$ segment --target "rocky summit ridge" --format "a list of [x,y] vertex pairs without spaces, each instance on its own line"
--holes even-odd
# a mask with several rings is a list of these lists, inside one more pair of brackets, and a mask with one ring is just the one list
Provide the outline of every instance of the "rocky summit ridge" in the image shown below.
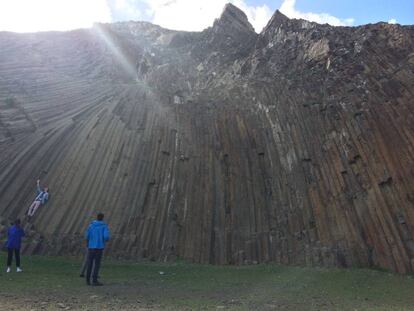
[[381,267],[403,273],[414,271],[414,27],[381,23],[355,27],[335,27],[288,18],[277,11],[262,32],[257,34],[242,11],[229,4],[213,25],[202,32],[185,32],[169,30],[144,22],[97,24],[92,29],[25,34],[0,32],[0,239],[4,236],[7,222],[23,215],[34,198],[35,182],[38,177],[50,187],[51,199],[26,226],[29,236],[24,248],[25,253],[48,254],[82,254],[82,234],[96,211],[103,211],[114,235],[107,255],[123,258],[149,258],[155,260],[182,258],[196,262],[218,264],[246,264],[266,262],[301,265]]

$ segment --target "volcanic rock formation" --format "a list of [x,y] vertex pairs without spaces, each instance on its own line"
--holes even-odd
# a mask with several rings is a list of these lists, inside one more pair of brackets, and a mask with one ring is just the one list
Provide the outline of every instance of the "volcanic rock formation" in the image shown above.
[[235,264],[274,262],[289,264],[335,266],[378,266],[403,273],[414,271],[414,27],[381,23],[357,27],[337,27],[290,19],[277,11],[260,34],[255,33],[243,12],[228,4],[221,17],[209,28],[201,32],[182,32],[169,30],[144,22],[129,22],[95,25],[92,29],[26,34],[0,32],[0,213],[3,233],[7,221],[23,216],[34,197],[35,181],[39,177],[51,188],[51,199],[34,217],[24,252],[44,254],[80,254],[82,234],[96,211],[103,211],[114,235],[107,252],[115,257],[166,260],[178,257],[202,263]]

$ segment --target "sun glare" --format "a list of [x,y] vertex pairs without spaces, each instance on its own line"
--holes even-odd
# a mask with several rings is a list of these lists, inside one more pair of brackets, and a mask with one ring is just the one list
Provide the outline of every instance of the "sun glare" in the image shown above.
[[91,27],[94,22],[111,22],[111,13],[106,0],[0,0],[0,31],[29,32],[57,30],[61,31],[74,29]]

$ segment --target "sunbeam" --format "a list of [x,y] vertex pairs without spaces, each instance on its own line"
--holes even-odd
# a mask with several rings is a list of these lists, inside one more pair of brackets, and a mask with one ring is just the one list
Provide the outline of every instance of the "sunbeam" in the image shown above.
[[93,30],[94,28],[98,35],[113,54],[116,60],[121,66],[125,73],[133,79],[136,80],[138,79],[134,64],[128,57],[119,44],[116,44],[114,38],[115,34],[111,34],[109,29],[105,29],[105,25],[101,24],[94,24]]

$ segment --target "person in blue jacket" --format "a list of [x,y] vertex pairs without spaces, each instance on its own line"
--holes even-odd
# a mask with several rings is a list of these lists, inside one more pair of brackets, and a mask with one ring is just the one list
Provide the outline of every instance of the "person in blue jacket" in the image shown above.
[[[98,277],[100,266],[101,261],[105,244],[110,238],[110,232],[107,224],[103,221],[104,217],[104,213],[97,213],[97,219],[92,222],[89,226],[85,234],[85,238],[87,243],[88,253],[88,264],[87,268],[86,281],[87,285],[100,286],[104,285],[98,281]],[[92,273],[92,284],[90,281],[91,275]]]
[[39,207],[45,205],[49,198],[49,188],[44,186],[43,191],[40,186],[40,181],[38,178],[37,183],[37,195],[35,199],[29,208],[28,213],[29,218],[33,217],[35,213]]
[[13,256],[13,252],[14,252],[16,260],[16,271],[18,272],[22,272],[22,269],[20,267],[20,256],[21,240],[25,235],[24,231],[20,226],[21,223],[19,218],[14,223],[14,225],[9,228],[8,231],[8,241],[7,239],[6,246],[8,251],[7,264],[7,268],[6,272],[8,273],[11,271],[11,267]]

